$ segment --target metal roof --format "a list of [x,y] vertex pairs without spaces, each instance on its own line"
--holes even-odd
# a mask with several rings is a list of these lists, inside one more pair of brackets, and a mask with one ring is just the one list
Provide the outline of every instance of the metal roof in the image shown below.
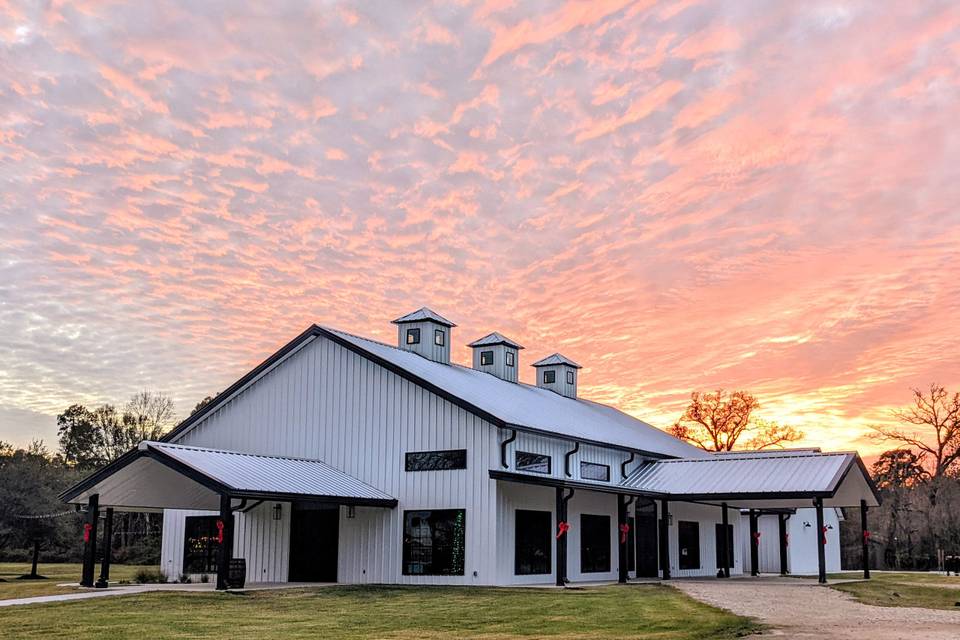
[[392,321],[393,324],[399,324],[426,321],[431,321],[449,327],[454,327],[457,325],[427,307],[423,307],[415,311],[400,317]]
[[537,367],[555,365],[567,365],[578,369],[582,368],[580,365],[559,353],[555,353],[553,354],[533,363],[532,366]]
[[609,406],[587,400],[568,398],[552,391],[521,383],[513,383],[461,365],[439,363],[396,347],[329,328],[321,328],[331,338],[368,357],[398,371],[419,383],[438,390],[510,427],[514,427],[589,443],[596,443],[669,457],[693,458],[711,456],[707,452],[675,438],[665,432]]
[[[850,479],[864,481],[846,492],[844,497],[856,493],[858,501],[861,497],[876,499],[876,494],[856,453],[819,453],[810,451],[798,452],[768,452],[764,451],[695,459],[664,460],[643,464],[620,484],[631,489],[679,498],[702,500],[822,497],[834,497],[851,469],[857,465],[863,477]],[[864,485],[869,491],[862,491]]]
[[472,347],[489,346],[502,344],[508,346],[518,349],[524,349],[524,347],[497,332],[493,332],[481,338],[470,343],[466,346]]

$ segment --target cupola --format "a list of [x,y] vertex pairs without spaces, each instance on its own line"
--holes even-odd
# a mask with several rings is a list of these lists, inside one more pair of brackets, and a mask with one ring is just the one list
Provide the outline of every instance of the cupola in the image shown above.
[[457,325],[424,306],[418,310],[400,317],[392,321],[398,328],[398,347],[402,350],[410,351],[436,362],[450,364],[450,344],[452,328]]
[[537,383],[538,387],[550,390],[570,398],[577,398],[577,392],[578,370],[582,368],[580,365],[560,354],[555,353],[532,364],[536,368]]
[[524,347],[500,334],[495,331],[467,345],[473,350],[473,366],[475,370],[486,372],[508,381],[516,383],[518,379],[519,356],[517,352]]

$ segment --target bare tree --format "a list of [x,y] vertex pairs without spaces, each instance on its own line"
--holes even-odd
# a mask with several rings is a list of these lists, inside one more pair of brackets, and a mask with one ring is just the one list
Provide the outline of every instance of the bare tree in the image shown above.
[[932,466],[931,474],[935,479],[947,475],[951,468],[960,458],[960,393],[950,394],[942,385],[931,383],[928,394],[918,389],[913,389],[913,404],[905,409],[898,409],[893,412],[893,416],[910,427],[889,427],[878,425],[872,427],[879,439],[894,442],[914,448]]
[[761,405],[755,396],[745,391],[728,392],[720,389],[712,393],[695,391],[691,395],[691,402],[678,422],[668,430],[672,435],[708,451],[732,451],[745,436],[749,438],[742,446],[749,449],[763,449],[783,445],[800,439],[804,435],[795,428],[756,418],[751,414]]
[[130,433],[129,437],[137,443],[143,440],[155,440],[161,437],[173,424],[176,418],[172,399],[159,392],[153,392],[144,390],[132,396],[125,407],[123,419],[127,428]]

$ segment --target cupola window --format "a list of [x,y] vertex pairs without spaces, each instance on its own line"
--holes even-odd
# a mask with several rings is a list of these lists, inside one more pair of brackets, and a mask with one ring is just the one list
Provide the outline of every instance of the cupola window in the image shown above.
[[480,355],[480,365],[492,365],[494,361],[494,355],[492,349],[487,351],[482,351]]
[[406,343],[409,345],[416,344],[420,343],[420,328],[411,328],[407,330],[406,337]]
[[556,370],[546,370],[543,374],[543,380],[544,384],[552,384],[556,382]]

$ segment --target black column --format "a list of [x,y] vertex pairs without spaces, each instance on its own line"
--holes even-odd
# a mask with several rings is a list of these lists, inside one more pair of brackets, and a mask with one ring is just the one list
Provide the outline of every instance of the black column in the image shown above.
[[727,503],[722,503],[721,507],[722,511],[722,531],[720,544],[722,557],[722,575],[725,579],[730,577],[730,547],[731,541],[729,533],[728,508]]
[[758,518],[756,510],[750,509],[749,514],[751,565],[751,576],[759,576],[759,559]]
[[787,540],[786,519],[784,513],[779,513],[778,518],[779,548],[780,564],[780,571],[781,575],[787,575],[788,571],[787,544]]
[[220,502],[220,513],[218,523],[218,530],[222,523],[222,540],[220,544],[216,588],[218,590],[227,590],[228,582],[229,565],[232,555],[233,527],[233,515],[231,505],[231,498],[226,495],[221,495]]
[[666,499],[662,499],[661,504],[659,545],[660,547],[660,561],[663,580],[670,580],[669,536],[669,501]]
[[105,589],[108,585],[112,551],[112,543],[113,519],[114,511],[112,507],[106,508],[105,523],[105,527],[103,539],[103,555],[100,576],[94,586]]
[[556,538],[556,586],[565,586],[567,574],[567,535],[561,528],[561,523],[566,523],[566,503],[563,496],[564,490],[562,487],[556,487],[556,521],[557,525]]
[[96,544],[99,513],[99,495],[95,494],[89,497],[87,511],[84,526],[84,545],[81,586],[88,587],[94,587],[94,574],[96,554]]
[[818,565],[818,582],[824,585],[827,581],[826,576],[825,547],[824,518],[823,511],[823,503],[821,498],[814,499],[814,505],[816,509],[817,537]]
[[869,531],[867,517],[867,512],[868,508],[865,500],[860,500],[861,527],[862,531],[862,552],[863,574],[865,579],[870,579],[870,565],[869,542]]
[[626,583],[628,579],[627,548],[627,535],[624,535],[620,527],[627,524],[627,513],[626,496],[622,494],[618,494],[618,528],[617,532],[619,544],[618,543],[619,557],[619,568],[618,583]]

